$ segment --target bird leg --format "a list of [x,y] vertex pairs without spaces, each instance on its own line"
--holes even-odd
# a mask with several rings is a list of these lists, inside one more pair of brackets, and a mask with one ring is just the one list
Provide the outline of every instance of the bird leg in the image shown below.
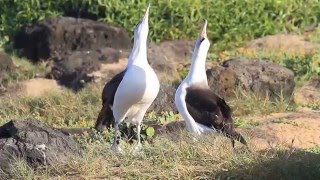
[[142,146],[141,143],[141,139],[140,135],[141,131],[141,123],[138,123],[136,127],[137,129],[136,137],[138,142],[137,143],[136,147],[134,148],[133,153],[135,155],[137,155],[141,153]]
[[111,148],[114,152],[119,153],[123,153],[122,149],[119,147],[118,133],[119,129],[119,122],[115,122],[114,129],[114,139],[113,144]]

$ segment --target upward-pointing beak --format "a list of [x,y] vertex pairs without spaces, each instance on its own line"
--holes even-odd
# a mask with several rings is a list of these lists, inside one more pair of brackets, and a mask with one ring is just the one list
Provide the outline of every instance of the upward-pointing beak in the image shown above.
[[143,18],[143,22],[148,21],[149,10],[150,8],[150,3],[148,3],[147,8],[145,14]]
[[208,23],[206,19],[204,19],[203,22],[202,28],[200,33],[200,37],[203,38],[207,38],[207,32],[206,31],[207,27],[207,23]]

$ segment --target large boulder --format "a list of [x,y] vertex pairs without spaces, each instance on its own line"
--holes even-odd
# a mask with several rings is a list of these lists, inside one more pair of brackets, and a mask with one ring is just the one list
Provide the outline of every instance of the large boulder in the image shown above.
[[222,97],[229,97],[234,95],[234,91],[237,84],[238,83],[236,73],[232,68],[226,68],[222,66],[216,65],[211,65],[213,66],[209,66],[206,72],[208,80],[208,83],[210,87],[214,92]]
[[131,48],[131,38],[125,29],[114,25],[106,24],[92,20],[68,17],[52,17],[33,25],[26,26],[14,39],[14,47],[21,50],[23,55],[30,59],[37,61],[41,59],[45,60],[52,57],[61,56],[68,54],[72,51],[88,51],[97,49],[101,47],[108,47],[116,49],[123,50]]
[[295,86],[294,77],[294,73],[290,70],[277,64],[264,60],[253,59],[249,60],[244,58],[234,58],[223,62],[223,66],[209,68],[207,71],[209,85],[211,89],[216,90],[218,94],[224,97],[228,96],[232,96],[232,92],[233,92],[239,87],[247,91],[250,91],[263,96],[267,95],[273,99],[277,99],[281,96],[287,100],[291,99],[293,91]]
[[[130,50],[118,50],[111,48],[100,48],[96,50],[84,51],[74,51],[65,55],[59,55],[54,58],[53,65],[51,72],[47,74],[47,78],[52,78],[58,80],[60,84],[75,90],[78,90],[84,87],[86,83],[94,81],[99,81],[103,80],[106,81],[110,79],[116,74],[122,71],[127,66],[127,57],[129,56]],[[185,41],[167,41],[159,44],[150,44],[148,51],[148,60],[151,66],[152,66],[161,82],[170,83],[175,82],[179,82],[181,79],[180,75],[178,71],[180,65],[184,65],[190,63],[193,49],[193,42]]]
[[1,173],[8,173],[12,172],[14,166],[13,166],[16,160],[22,160],[32,167],[36,167],[40,165],[52,165],[63,161],[67,161],[70,155],[80,155],[81,153],[80,149],[76,142],[70,137],[64,134],[60,131],[54,129],[38,121],[30,120],[12,120],[0,127],[0,172],[0,177],[3,177]]
[[185,41],[179,40],[181,41],[166,41],[159,44],[151,44],[148,48],[148,60],[150,64],[156,72],[160,80],[164,82],[169,82],[180,81],[181,79],[178,69],[180,65],[184,65],[192,61],[191,59],[195,42],[191,41]]
[[102,63],[107,64],[117,63],[123,57],[128,55],[124,52],[123,52],[110,48],[98,48],[100,49],[89,51],[75,51],[62,57],[56,57],[54,60],[51,72],[47,74],[47,78],[52,78],[57,80],[60,84],[72,89],[76,91],[84,87],[86,83],[93,81],[95,77],[89,74],[98,71],[100,71]]

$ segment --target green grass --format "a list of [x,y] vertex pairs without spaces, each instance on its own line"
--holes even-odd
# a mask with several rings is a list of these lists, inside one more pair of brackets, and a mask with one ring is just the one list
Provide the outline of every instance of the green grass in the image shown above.
[[235,125],[235,127],[244,128],[249,128],[257,126],[258,126],[262,123],[258,122],[248,121],[244,119],[240,118],[236,118],[234,123]]
[[101,107],[100,92],[102,91],[101,87],[93,86],[85,89],[76,94],[70,90],[66,90],[61,93],[53,93],[47,96],[39,97],[28,97],[14,98],[6,97],[1,99],[0,106],[0,122],[5,121],[11,119],[32,118],[40,120],[45,122],[56,127],[62,127],[66,126],[71,127],[92,127],[97,115],[99,112]]
[[195,142],[182,131],[181,138],[174,140],[168,137],[158,137],[153,144],[144,144],[144,153],[140,156],[132,156],[130,152],[135,145],[121,144],[127,154],[123,155],[117,155],[111,152],[109,143],[95,142],[86,144],[83,157],[72,157],[66,162],[61,162],[57,165],[48,167],[44,167],[34,170],[25,164],[18,163],[13,179],[46,179],[50,178],[67,179],[74,178],[79,179],[92,179],[96,178],[109,179],[121,178],[132,179],[237,179],[316,179],[320,178],[320,156],[319,151],[315,148],[304,151],[303,150],[278,148],[250,153],[243,147],[237,144],[237,148],[234,152],[231,148],[231,143],[226,138],[215,135],[211,135],[202,140]]
[[[237,142],[235,151],[232,150],[230,140],[217,134],[212,134],[195,143],[184,131],[174,135],[157,136],[150,141],[144,141],[144,155],[137,157],[130,155],[135,144],[130,144],[126,141],[122,141],[121,145],[127,154],[120,156],[111,152],[112,131],[108,131],[101,134],[96,134],[92,137],[86,136],[76,137],[84,151],[84,155],[80,157],[70,157],[69,161],[52,166],[33,169],[24,162],[19,160],[13,165],[15,169],[12,179],[48,179],[52,178],[65,179],[75,178],[80,179],[92,179],[97,178],[112,179],[116,178],[141,179],[235,179],[292,179],[315,178],[320,177],[319,165],[319,151],[316,147],[305,151],[277,147],[266,151],[255,150],[252,145],[253,153],[249,152]],[[92,84],[77,93],[67,90],[57,93],[53,93],[43,97],[15,97],[7,98],[1,97],[0,106],[0,125],[11,119],[18,119],[33,118],[46,123],[55,127],[92,127],[101,106],[100,98],[102,86]],[[250,93],[239,90],[235,99],[228,101],[233,108],[236,118],[235,125],[239,128],[248,128],[259,126],[258,122],[245,121],[247,116],[264,115],[276,112],[286,112],[291,107],[285,100],[272,101]],[[147,115],[147,120],[164,123],[179,119],[179,116],[171,112],[166,112],[160,116],[153,113]],[[32,74],[38,66],[21,61],[20,63],[26,63],[24,72]]]
[[237,89],[235,92],[235,98],[229,100],[230,105],[233,109],[233,112],[236,117],[242,117],[250,115],[252,116],[261,115],[266,115],[277,112],[285,112],[293,110],[295,108],[293,104],[291,104],[281,96],[279,96],[279,98],[274,100],[270,100],[266,95],[266,97],[259,95],[254,94],[256,93],[245,91],[246,90]]
[[32,79],[38,76],[39,75],[44,75],[47,71],[46,63],[45,62],[37,63],[39,64],[34,64],[28,60],[24,58],[19,58],[15,56],[10,57],[12,58],[15,68],[11,71],[5,79],[2,79],[1,83],[6,86],[12,85],[17,83],[18,82],[30,79]]

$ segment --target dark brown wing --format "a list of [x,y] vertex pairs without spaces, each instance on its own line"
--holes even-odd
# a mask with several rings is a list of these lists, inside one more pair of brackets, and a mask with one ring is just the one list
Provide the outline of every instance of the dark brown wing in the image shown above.
[[114,76],[104,87],[103,91],[102,92],[102,108],[99,114],[95,125],[95,129],[99,131],[101,131],[105,128],[109,128],[112,124],[113,125],[114,120],[113,116],[113,112],[110,106],[113,106],[114,101],[114,97],[118,87],[123,78],[126,71],[127,70],[123,70],[123,71]]
[[102,103],[103,105],[107,103],[109,105],[113,105],[114,99],[115,94],[118,87],[123,78],[126,71],[127,70],[123,70],[123,71],[114,76],[104,87],[102,94]]
[[187,89],[186,100],[187,108],[190,114],[194,119],[196,122],[204,125],[209,127],[213,127],[217,129],[221,129],[223,125],[223,122],[225,118],[225,116],[232,116],[230,115],[229,115],[230,111],[222,112],[226,107],[220,107],[221,102],[221,98],[219,97],[215,94],[209,89],[199,88],[192,88],[192,87]]
[[208,88],[195,88],[191,87],[187,89],[186,100],[187,109],[189,113],[193,118],[196,122],[204,125],[208,127],[214,128],[221,131],[225,135],[233,140],[237,140],[246,145],[247,144],[245,140],[241,134],[235,131],[234,127],[234,123],[232,117],[232,112],[231,108],[227,105],[225,101]]

